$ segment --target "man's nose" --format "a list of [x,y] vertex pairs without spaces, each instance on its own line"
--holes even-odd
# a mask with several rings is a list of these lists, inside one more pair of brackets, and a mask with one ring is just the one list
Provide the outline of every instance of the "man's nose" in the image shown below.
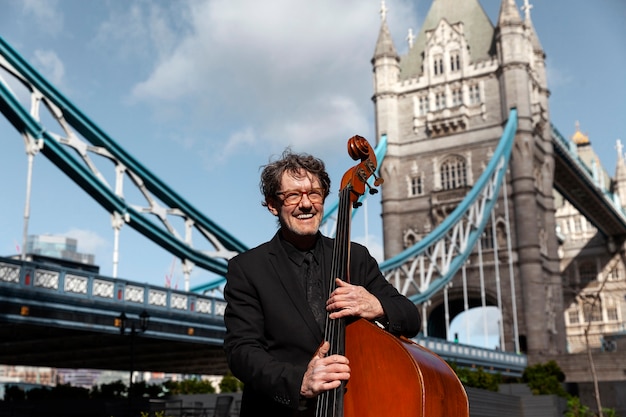
[[308,193],[303,193],[301,198],[300,205],[306,207],[310,207],[313,205],[309,197]]

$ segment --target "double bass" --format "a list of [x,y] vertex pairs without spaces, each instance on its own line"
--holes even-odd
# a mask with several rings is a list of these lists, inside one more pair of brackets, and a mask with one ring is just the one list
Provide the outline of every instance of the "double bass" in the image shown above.
[[[467,417],[469,413],[468,399],[462,384],[454,372],[443,359],[410,339],[393,335],[363,318],[330,320],[327,315],[324,337],[331,345],[328,355],[337,354],[346,356],[350,360],[351,375],[349,380],[336,389],[324,392],[317,397],[316,417],[357,417],[374,416],[413,417]],[[384,180],[376,176],[377,160],[374,151],[366,139],[357,135],[347,141],[348,152],[352,159],[362,161],[344,173],[341,183],[330,283],[330,293],[336,288],[335,276],[348,283],[351,209],[360,205],[359,199],[368,187],[373,194]],[[370,176],[376,178],[372,187],[368,182]]]

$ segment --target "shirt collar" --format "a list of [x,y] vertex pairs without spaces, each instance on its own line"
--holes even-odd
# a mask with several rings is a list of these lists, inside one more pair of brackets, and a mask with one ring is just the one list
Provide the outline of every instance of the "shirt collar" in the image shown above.
[[292,244],[283,238],[281,234],[279,234],[280,238],[280,241],[284,248],[289,258],[298,266],[302,266],[304,261],[306,252],[312,251],[314,256],[315,262],[320,264],[322,245],[319,231],[318,234],[315,245],[310,250],[304,251],[298,249]]

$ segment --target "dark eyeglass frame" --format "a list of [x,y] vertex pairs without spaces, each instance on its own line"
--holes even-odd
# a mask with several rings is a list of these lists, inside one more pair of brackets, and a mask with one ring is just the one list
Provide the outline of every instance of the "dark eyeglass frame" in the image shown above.
[[321,188],[313,188],[307,191],[295,190],[288,190],[277,192],[275,196],[282,196],[281,200],[285,206],[290,206],[299,204],[302,200],[303,196],[306,194],[309,201],[313,204],[319,204],[323,203],[325,197],[324,194],[324,190]]

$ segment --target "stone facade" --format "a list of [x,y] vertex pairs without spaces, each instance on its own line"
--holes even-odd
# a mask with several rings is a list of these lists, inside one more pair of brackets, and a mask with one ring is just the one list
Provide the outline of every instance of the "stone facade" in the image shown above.
[[[567,201],[557,194],[557,209],[556,214],[558,235],[561,239],[559,253],[564,282],[564,318],[567,328],[567,349],[569,353],[580,353],[586,351],[588,342],[590,348],[595,351],[618,352],[617,340],[626,336],[626,267],[624,261],[624,251],[597,231],[596,227]],[[594,174],[600,187],[611,191],[618,197],[620,206],[624,207],[626,200],[625,180],[626,166],[622,153],[622,145],[618,142],[617,172],[614,179],[603,169],[587,135],[583,134],[577,124],[576,131],[571,139],[575,143],[579,158]],[[619,371],[624,379],[623,369],[619,369]]]
[[[477,0],[434,0],[420,32],[405,56],[399,56],[389,33],[387,22],[383,19],[373,59],[376,132],[378,138],[387,135],[388,149],[380,171],[386,181],[382,188],[382,209],[385,257],[392,257],[425,236],[455,208],[483,171],[501,136],[511,108],[518,110],[518,128],[505,186],[501,192],[493,223],[495,227],[486,231],[480,264],[476,255],[470,259],[466,268],[470,306],[481,305],[479,275],[485,275],[487,305],[496,305],[498,297],[495,283],[497,270],[502,273],[503,349],[511,351],[518,347],[528,355],[531,363],[566,351],[563,306],[554,213],[553,176],[554,161],[552,150],[544,54],[528,14],[522,19],[513,0],[503,0],[496,26],[492,24]],[[443,322],[443,296],[431,298],[428,308],[429,335],[446,337]],[[463,288],[460,275],[448,291],[452,318],[463,310]],[[495,234],[499,243],[512,242],[513,279],[504,276],[510,256],[502,251],[496,256],[489,237]],[[505,214],[502,196],[506,189],[509,211]],[[517,296],[517,312],[512,311],[512,292]],[[514,323],[518,328],[519,340],[514,340]]]

